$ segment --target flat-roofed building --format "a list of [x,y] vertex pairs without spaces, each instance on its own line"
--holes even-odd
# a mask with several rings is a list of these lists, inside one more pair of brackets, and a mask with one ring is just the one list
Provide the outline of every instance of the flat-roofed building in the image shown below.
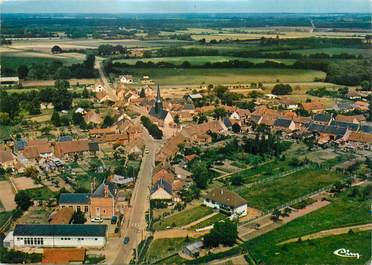
[[81,248],[102,248],[106,245],[107,229],[107,225],[97,225],[75,224],[17,224],[14,230],[9,233],[4,240],[4,246],[10,248],[22,248],[26,247],[37,248],[47,248],[51,247],[56,248],[64,247]]

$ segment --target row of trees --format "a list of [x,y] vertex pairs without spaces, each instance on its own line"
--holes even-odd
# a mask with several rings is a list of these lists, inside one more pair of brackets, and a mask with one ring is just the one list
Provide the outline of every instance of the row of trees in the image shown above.
[[145,116],[141,116],[141,121],[144,126],[148,131],[153,138],[156,139],[162,139],[163,135],[163,133],[156,124],[152,123],[150,119],[149,118]]
[[56,80],[54,88],[50,88],[44,89],[38,91],[34,90],[30,92],[24,93],[8,93],[5,91],[0,91],[0,124],[6,125],[10,123],[19,114],[23,111],[27,111],[30,115],[40,114],[40,103],[43,102],[52,103],[57,111],[63,110],[67,110],[71,109],[73,97],[73,94],[68,90],[69,86],[69,82],[62,80]]
[[10,68],[5,65],[2,69],[2,76],[17,76],[21,79],[41,80],[52,79],[59,79],[82,78],[94,78],[98,76],[98,71],[94,68],[95,60],[95,56],[89,53],[83,63],[72,64],[71,66],[66,66],[60,61],[55,61],[44,63],[34,63],[30,66],[23,64],[18,66],[17,69]]

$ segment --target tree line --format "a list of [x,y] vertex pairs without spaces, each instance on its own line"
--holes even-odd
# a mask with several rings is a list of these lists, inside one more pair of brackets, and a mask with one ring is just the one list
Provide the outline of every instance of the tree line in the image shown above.
[[148,117],[142,116],[141,117],[141,121],[144,126],[148,131],[151,136],[155,139],[162,139],[163,135],[163,133],[156,124],[152,123],[150,119]]

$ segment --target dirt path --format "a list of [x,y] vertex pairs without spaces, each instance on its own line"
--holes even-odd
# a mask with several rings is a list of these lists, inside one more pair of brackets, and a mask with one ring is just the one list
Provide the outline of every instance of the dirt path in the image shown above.
[[181,229],[172,229],[168,230],[156,231],[153,236],[154,236],[154,239],[174,238],[179,238],[192,237],[194,238],[202,236],[210,231],[197,232]]
[[[351,228],[354,232],[372,230],[372,222],[371,224],[367,224],[351,226],[338,228],[333,229],[325,230],[315,233],[307,235],[301,237],[302,240],[306,240],[311,239],[309,240],[332,236],[348,233]],[[278,245],[295,242],[298,240],[298,236],[297,238],[293,238],[279,243]]]
[[9,182],[10,181],[0,181],[0,200],[6,211],[10,211],[15,209],[17,205],[16,204],[14,200],[15,198],[15,194],[13,188]]
[[235,256],[231,257],[221,260],[216,260],[209,263],[207,264],[220,265],[230,264],[235,265],[245,265],[249,263],[245,260],[244,255],[238,255],[240,256]]
[[201,218],[184,226],[181,227],[181,229],[186,229],[198,224],[218,214],[218,212],[215,212],[211,214]]

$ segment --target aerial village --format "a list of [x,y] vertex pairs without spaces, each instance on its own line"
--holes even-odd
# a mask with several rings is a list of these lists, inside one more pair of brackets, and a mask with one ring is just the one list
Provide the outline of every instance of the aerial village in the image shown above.
[[[146,75],[136,83],[130,75],[119,76],[112,88],[101,81],[86,88],[91,103],[86,107],[77,106],[71,110],[78,121],[78,126],[56,127],[45,133],[31,130],[6,140],[1,146],[0,159],[2,174],[8,176],[0,185],[1,192],[0,196],[2,211],[13,212],[1,229],[9,231],[3,242],[4,246],[36,255],[43,253],[43,263],[98,261],[112,261],[127,229],[129,215],[136,215],[132,202],[136,196],[141,196],[143,201],[150,201],[146,210],[147,225],[137,228],[142,231],[141,239],[171,237],[178,233],[187,238],[199,238],[213,228],[213,223],[225,219],[236,220],[243,225],[238,231],[243,238],[259,231],[260,226],[270,225],[273,221],[269,218],[265,223],[256,222],[254,228],[244,225],[272,213],[268,209],[299,212],[309,204],[318,204],[333,188],[333,182],[308,196],[293,202],[296,198],[259,209],[246,200],[250,193],[247,189],[260,180],[253,173],[254,182],[244,178],[243,170],[253,171],[263,165],[262,172],[278,177],[285,172],[300,172],[304,169],[346,171],[354,172],[353,184],[362,181],[354,170],[371,158],[372,124],[367,121],[368,102],[364,100],[365,94],[355,91],[347,93],[349,103],[328,108],[320,101],[310,100],[301,103],[292,98],[270,94],[259,95],[244,104],[229,104],[230,87],[203,85],[198,89],[189,89],[182,95],[172,96],[168,88],[165,92]],[[207,253],[202,240],[190,240],[182,249],[179,255],[189,260]],[[147,141],[155,142],[153,157],[155,161],[150,170],[142,169],[141,162],[149,153]],[[147,175],[151,171],[149,187],[134,187],[140,174]],[[42,108],[54,108],[50,102],[41,103]],[[275,159],[282,160],[285,168],[277,167]],[[191,211],[181,218],[183,211]],[[271,169],[265,168],[265,164],[271,164]],[[296,209],[295,203],[302,205]],[[127,236],[124,241],[132,240]]]

